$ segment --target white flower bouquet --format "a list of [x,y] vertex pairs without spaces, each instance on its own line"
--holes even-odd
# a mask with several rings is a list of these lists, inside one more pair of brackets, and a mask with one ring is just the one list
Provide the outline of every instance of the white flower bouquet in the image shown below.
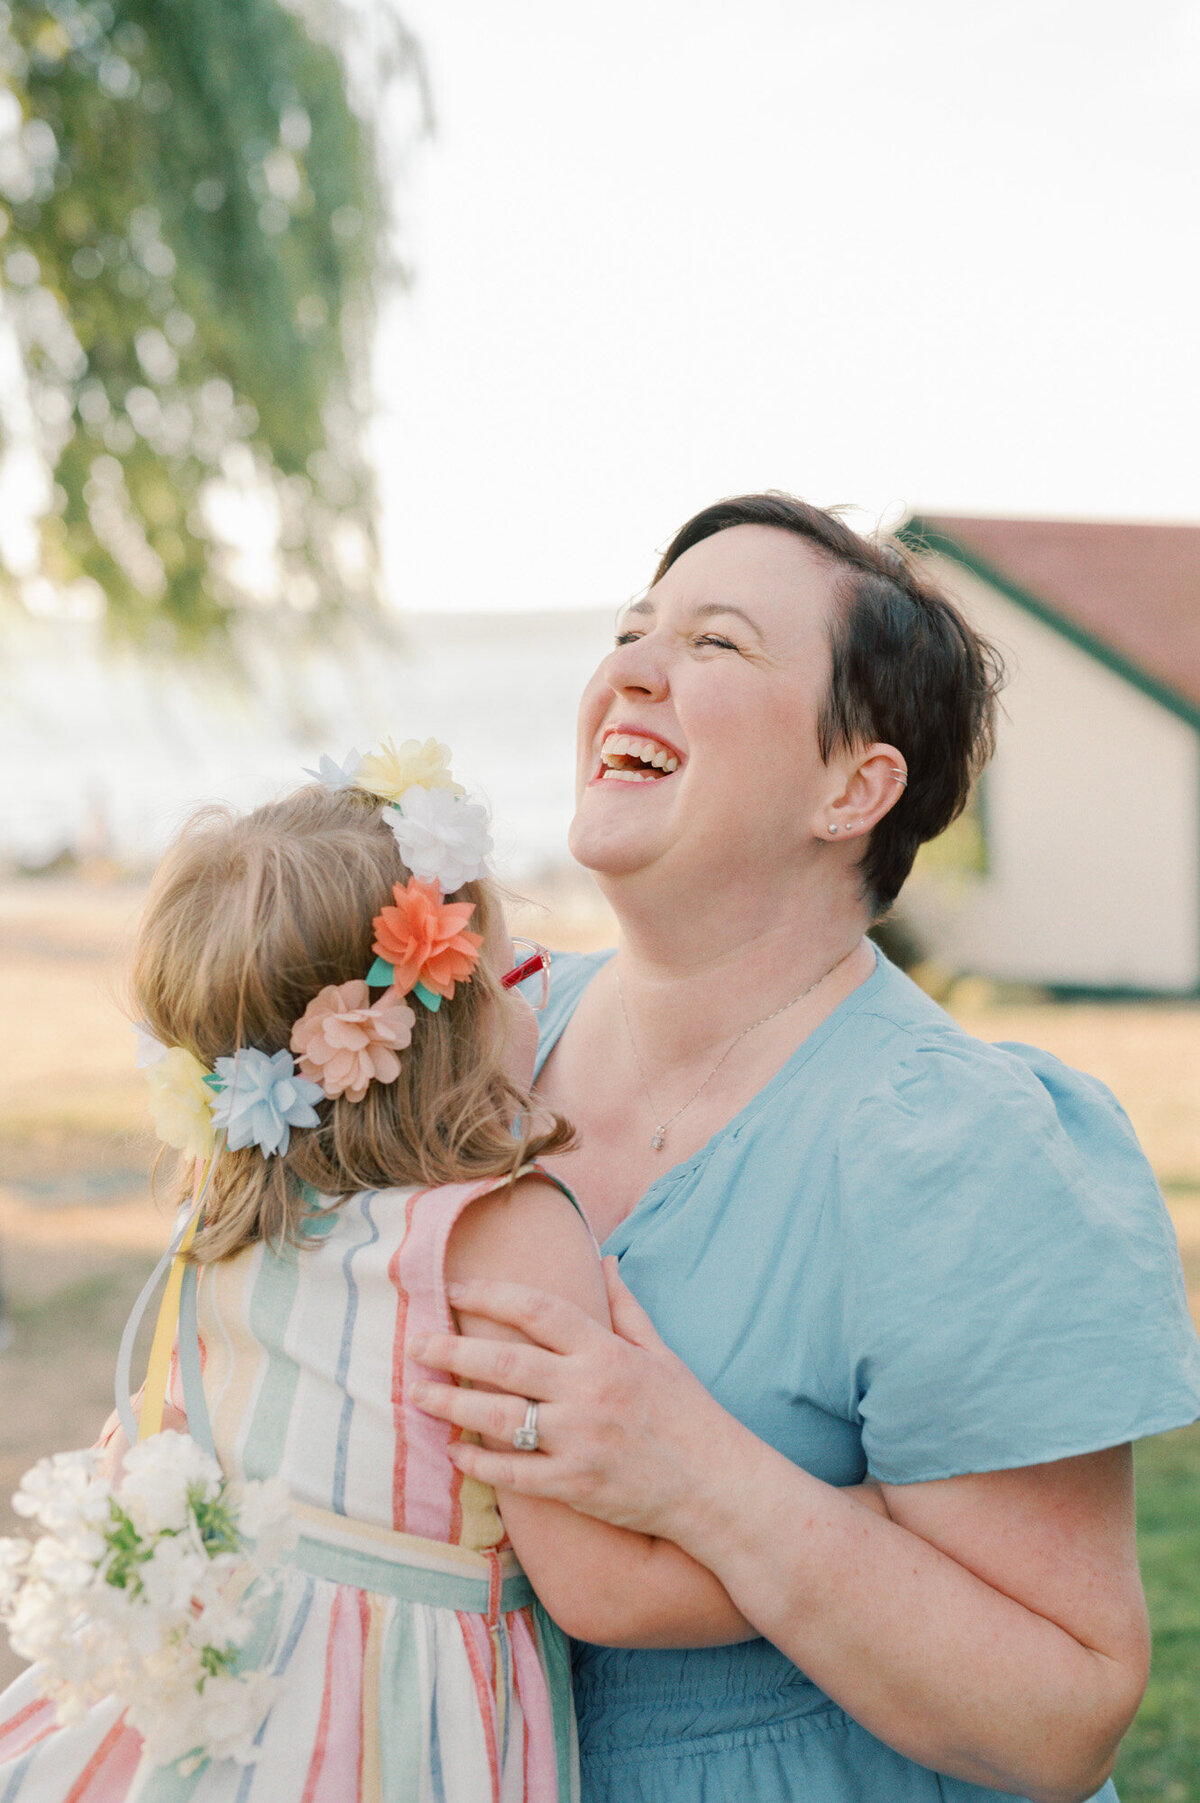
[[154,1765],[181,1761],[181,1771],[194,1770],[206,1757],[253,1761],[255,1736],[274,1697],[276,1685],[267,1673],[235,1669],[262,1603],[274,1587],[278,1559],[293,1536],[282,1479],[247,1484],[235,1499],[218,1465],[187,1435],[165,1430],[142,1441],[126,1454],[123,1478],[115,1487],[100,1475],[95,1451],[69,1452],[44,1459],[21,1479],[12,1507],[43,1529],[37,1539],[0,1539],[0,1615],[17,1654],[38,1663],[43,1694],[55,1702],[60,1723],[76,1720],[95,1702],[114,1697],[122,1702]]

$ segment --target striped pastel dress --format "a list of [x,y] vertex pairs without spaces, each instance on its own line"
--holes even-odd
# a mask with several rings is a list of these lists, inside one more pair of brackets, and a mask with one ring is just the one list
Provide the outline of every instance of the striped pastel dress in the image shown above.
[[301,1539],[242,1660],[281,1675],[282,1688],[261,1732],[257,1762],[212,1761],[185,1778],[173,1767],[148,1770],[116,1704],[99,1704],[79,1723],[59,1729],[27,1673],[0,1700],[0,1803],[358,1803],[574,1803],[579,1793],[566,1643],[536,1601],[505,1540],[492,1491],[458,1472],[446,1454],[457,1431],[412,1409],[408,1388],[424,1371],[406,1355],[407,1335],[453,1329],[445,1294],[444,1259],[450,1230],[468,1202],[500,1186],[489,1180],[434,1189],[363,1192],[337,1206],[321,1200],[300,1247],[276,1254],[260,1244],[201,1272],[197,1299],[205,1394],[220,1465],[233,1480],[283,1475],[291,1492]]

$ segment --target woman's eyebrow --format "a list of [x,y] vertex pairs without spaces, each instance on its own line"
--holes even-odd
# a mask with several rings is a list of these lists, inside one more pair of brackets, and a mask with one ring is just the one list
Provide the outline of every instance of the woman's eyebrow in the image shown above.
[[700,604],[693,610],[695,618],[707,618],[716,615],[732,615],[742,620],[757,636],[762,637],[762,629],[753,618],[737,605],[730,603],[713,602]]
[[[758,622],[736,604],[720,602],[698,603],[691,611],[691,617],[698,620],[720,615],[732,615],[742,620],[758,637],[762,638],[762,629]],[[623,619],[632,616],[642,616],[656,613],[655,603],[648,596],[621,608],[619,618]]]

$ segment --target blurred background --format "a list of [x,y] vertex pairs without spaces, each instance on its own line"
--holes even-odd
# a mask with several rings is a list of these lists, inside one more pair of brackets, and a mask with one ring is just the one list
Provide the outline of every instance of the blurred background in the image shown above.
[[[165,1227],[150,1186],[153,1151],[120,998],[122,957],[148,869],[181,816],[202,799],[249,804],[286,790],[321,752],[433,732],[494,810],[500,866],[524,928],[558,946],[603,944],[610,926],[597,894],[566,859],[575,696],[676,526],[717,495],[777,486],[902,532],[930,558],[1011,663],[1000,749],[969,814],[922,858],[885,939],[927,987],[982,1037],[1033,1040],[1109,1082],[1130,1112],[1163,1183],[1200,1316],[1200,360],[1195,322],[1200,23],[1199,0],[1007,0],[979,9],[944,0],[665,0],[570,6],[532,0],[0,0],[0,1133],[0,1493],[43,1451],[88,1442],[109,1409],[116,1335]],[[1200,1799],[1200,1430],[1185,1430],[1142,1451],[1140,1533],[1156,1634],[1156,1676],[1118,1771],[1125,1803]]]

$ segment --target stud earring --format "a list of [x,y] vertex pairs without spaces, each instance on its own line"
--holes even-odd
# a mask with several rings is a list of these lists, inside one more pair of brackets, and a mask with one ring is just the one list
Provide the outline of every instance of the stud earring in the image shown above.
[[831,823],[828,830],[831,835],[836,834],[839,830],[837,823]]

